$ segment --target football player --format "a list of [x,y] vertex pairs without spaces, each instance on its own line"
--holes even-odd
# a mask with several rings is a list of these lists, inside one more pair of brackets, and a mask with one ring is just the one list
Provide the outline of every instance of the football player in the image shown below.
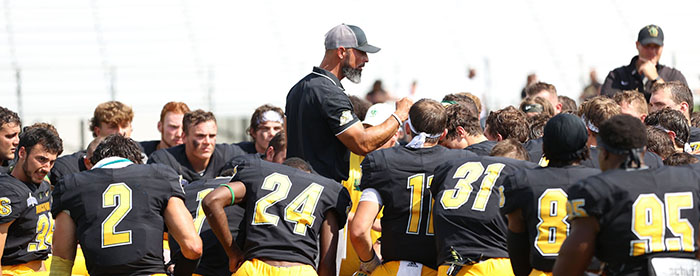
[[[99,104],[95,109],[93,116],[90,121],[90,128],[94,138],[102,137],[103,138],[112,134],[120,134],[130,138],[132,130],[132,122],[134,115],[132,108],[118,101],[110,101]],[[87,170],[86,163],[86,150],[81,150],[72,154],[62,156],[56,160],[55,166],[53,167],[49,176],[51,185],[55,185],[61,177],[70,174]]]
[[216,119],[213,113],[199,109],[185,114],[183,118],[183,122],[184,144],[178,145],[170,148],[158,150],[152,153],[148,160],[148,163],[157,163],[166,165],[174,169],[177,173],[181,175],[184,185],[190,182],[201,179],[211,179],[217,177],[226,163],[236,156],[246,154],[237,145],[221,144],[216,144],[216,137],[218,129]]
[[549,162],[548,166],[522,170],[506,178],[504,182],[502,213],[508,216],[508,250],[515,275],[549,275],[561,245],[568,234],[569,226],[565,219],[567,215],[566,210],[567,195],[565,191],[567,187],[588,176],[600,173],[600,170],[581,166],[578,164],[590,156],[586,145],[587,137],[586,128],[580,118],[574,115],[564,113],[554,117],[545,125],[543,139],[543,153]]
[[43,270],[43,262],[51,251],[51,240],[53,228],[53,222],[50,212],[51,206],[50,185],[44,179],[53,165],[57,156],[63,152],[62,141],[55,132],[43,127],[32,127],[21,133],[17,151],[18,160],[10,174],[0,174],[0,251],[3,275],[16,275]]
[[[284,162],[290,166],[268,162],[250,155],[235,158],[233,182],[217,188],[204,198],[204,210],[210,226],[222,244],[229,258],[229,268],[235,276],[246,275],[318,275],[335,275],[335,259],[338,237],[338,230],[344,226],[346,214],[350,207],[350,199],[347,190],[334,180],[310,173],[311,169],[306,162],[297,158],[290,158]],[[242,249],[233,241],[224,207],[239,203],[245,205],[245,240]],[[317,257],[319,261],[318,270],[314,269]]]
[[162,238],[165,227],[181,247],[180,251],[184,258],[178,258],[175,267],[175,275],[191,275],[202,252],[202,243],[192,224],[192,218],[183,202],[184,194],[178,180],[178,176],[171,168],[161,165],[141,165],[142,156],[138,144],[129,138],[115,134],[107,137],[96,149],[91,159],[94,165],[91,170],[64,176],[54,188],[52,213],[56,218],[56,224],[51,271],[52,275],[70,275],[78,241],[83,251],[88,271],[91,275],[145,275],[165,273]]
[[600,166],[604,173],[587,178],[568,188],[568,204],[571,233],[562,246],[554,267],[554,275],[580,275],[594,255],[606,264],[605,275],[691,275],[697,273],[697,237],[700,214],[698,207],[700,174],[689,167],[666,166],[653,169],[645,166],[643,156],[647,142],[645,126],[638,119],[629,115],[617,115],[604,122],[600,127],[598,142]]
[[[422,99],[415,103],[409,110],[409,118],[404,127],[414,137],[407,146],[379,150],[368,154],[362,163],[362,177],[360,184],[362,195],[354,217],[349,227],[349,236],[356,252],[362,263],[360,267],[363,273],[369,273],[373,271],[372,275],[394,275],[398,272],[408,270],[425,275],[435,275],[437,269],[435,244],[431,213],[432,197],[429,191],[435,168],[447,160],[475,156],[471,152],[463,150],[452,150],[438,145],[439,140],[445,138],[447,117],[443,106],[434,100]],[[384,263],[379,267],[380,261],[372,246],[370,230],[383,205],[383,216],[381,220],[381,253]]]
[[[529,156],[519,141],[510,138],[497,143],[491,151],[501,156],[480,156],[456,159],[446,162],[435,169],[435,175],[430,189],[435,201],[433,208],[433,224],[437,249],[438,275],[450,276],[459,275],[513,275],[508,255],[506,240],[507,226],[504,218],[499,211],[500,193],[504,178],[522,168],[534,168],[537,164],[527,161]],[[520,159],[507,158],[502,156],[513,156]]]
[[21,125],[20,117],[14,112],[6,108],[0,106],[0,173],[9,173],[10,169],[10,163],[14,158],[19,141],[19,136]]
[[155,151],[160,149],[169,148],[183,143],[182,121],[184,114],[190,111],[189,107],[183,102],[176,102],[172,101],[165,104],[162,109],[160,114],[160,118],[157,124],[157,128],[161,135],[161,139],[159,140],[143,141],[139,143],[142,148],[145,155],[150,156]]

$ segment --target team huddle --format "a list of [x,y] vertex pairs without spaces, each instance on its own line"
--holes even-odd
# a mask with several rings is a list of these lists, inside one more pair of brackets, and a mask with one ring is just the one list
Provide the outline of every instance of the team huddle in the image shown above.
[[646,94],[627,90],[589,98],[579,106],[564,107],[553,85],[541,82],[529,86],[519,107],[509,106],[489,113],[480,121],[481,99],[469,93],[446,94],[441,101],[400,99],[394,103],[366,104],[347,97],[340,80],[358,81],[368,54],[381,50],[370,45],[360,27],[342,24],[327,33],[324,61],[290,90],[285,109],[269,105],[260,106],[253,113],[248,131],[253,142],[216,143],[218,128],[214,113],[191,109],[183,102],[169,102],[163,107],[158,124],[161,140],[137,142],[131,139],[132,108],[116,100],[97,105],[90,123],[94,139],[85,150],[61,156],[64,144],[55,128],[46,122],[23,126],[17,113],[0,106],[0,255],[3,275],[450,275],[699,275],[698,249],[700,184],[700,129],[695,126],[692,94],[685,83],[657,78]]

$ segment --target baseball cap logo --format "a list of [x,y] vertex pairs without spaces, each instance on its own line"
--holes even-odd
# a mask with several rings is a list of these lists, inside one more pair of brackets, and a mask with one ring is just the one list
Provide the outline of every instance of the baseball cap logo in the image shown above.
[[657,37],[659,32],[658,33],[658,29],[654,26],[650,26],[648,29],[649,35],[652,37]]

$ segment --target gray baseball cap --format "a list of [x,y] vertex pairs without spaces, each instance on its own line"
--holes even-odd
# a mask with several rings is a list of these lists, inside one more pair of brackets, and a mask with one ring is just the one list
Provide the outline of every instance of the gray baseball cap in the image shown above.
[[352,25],[341,24],[341,25],[336,26],[326,33],[325,42],[325,46],[326,50],[335,49],[340,48],[338,47],[352,48],[369,53],[376,53],[381,49],[367,43],[367,39],[363,30],[356,26]]

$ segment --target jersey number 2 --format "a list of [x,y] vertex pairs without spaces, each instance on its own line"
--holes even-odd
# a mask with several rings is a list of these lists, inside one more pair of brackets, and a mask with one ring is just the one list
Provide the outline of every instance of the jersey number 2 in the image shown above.
[[[311,227],[315,220],[314,212],[324,187],[316,183],[312,183],[286,206],[283,214],[285,221],[294,223],[294,227],[293,234],[306,235],[307,227]],[[267,211],[271,206],[287,198],[289,192],[292,186],[291,181],[288,176],[278,173],[274,173],[266,177],[260,189],[273,191],[258,200],[255,205],[254,214],[252,225],[264,225],[268,224],[277,226],[280,218],[278,215],[272,214]]]
[[115,183],[109,185],[102,195],[102,208],[109,208],[116,207],[112,211],[102,223],[101,230],[102,248],[105,248],[132,244],[131,230],[122,231],[120,232],[116,231],[116,227],[132,209],[132,190],[124,183]]

